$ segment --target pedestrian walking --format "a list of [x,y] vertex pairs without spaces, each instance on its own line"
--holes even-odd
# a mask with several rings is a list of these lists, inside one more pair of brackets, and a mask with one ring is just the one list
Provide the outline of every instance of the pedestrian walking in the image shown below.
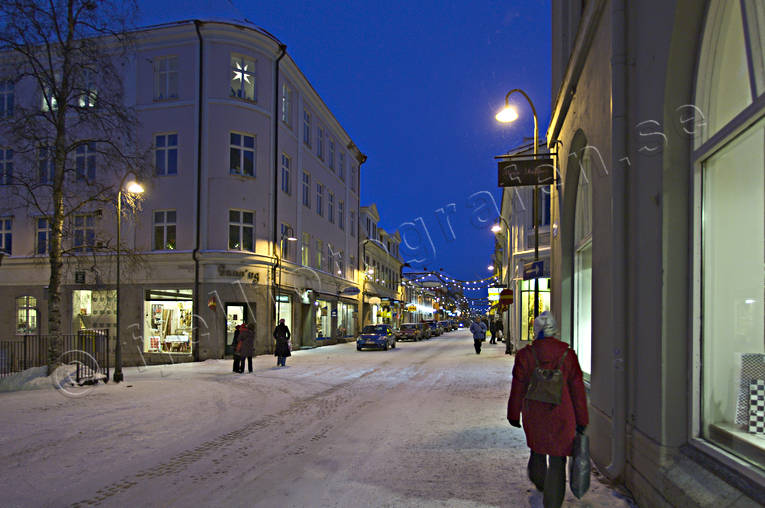
[[490,344],[496,344],[496,322],[495,320],[491,320],[489,325],[490,337]]
[[[512,426],[521,427],[521,419],[530,453],[527,471],[529,478],[538,490],[543,491],[543,503],[545,508],[556,508],[561,506],[564,499],[566,475],[565,470],[566,458],[572,454],[574,438],[577,432],[583,433],[588,422],[587,400],[580,366],[575,352],[565,343],[554,337],[558,332],[555,318],[546,310],[535,319],[533,325],[535,341],[517,352],[512,373],[512,381],[507,410],[507,419]],[[560,380],[556,385],[560,403],[540,401],[535,388],[544,384],[548,395],[553,385],[542,381],[535,374],[536,369],[560,370]]]
[[244,373],[244,367],[245,357],[247,360],[249,373],[253,372],[252,358],[254,349],[254,341],[255,337],[254,333],[255,327],[254,323],[250,322],[240,331],[239,338],[239,352],[240,356],[239,373]]
[[241,329],[244,325],[244,324],[235,326],[235,330],[231,345],[233,350],[233,372],[239,373],[240,367],[239,365],[241,357],[239,353],[240,348],[239,343],[239,337]]
[[488,329],[487,321],[485,320],[481,320],[480,323],[481,328],[482,326],[483,331],[482,342],[486,340],[486,333]]
[[486,329],[484,324],[477,320],[474,320],[471,324],[469,329],[473,336],[474,342],[474,346],[476,354],[480,354],[481,350],[481,343],[485,337],[485,333]]
[[274,329],[273,336],[276,341],[276,343],[274,355],[277,356],[277,366],[286,367],[286,357],[291,356],[290,340],[291,336],[289,329],[286,325],[284,319],[282,318],[276,328]]

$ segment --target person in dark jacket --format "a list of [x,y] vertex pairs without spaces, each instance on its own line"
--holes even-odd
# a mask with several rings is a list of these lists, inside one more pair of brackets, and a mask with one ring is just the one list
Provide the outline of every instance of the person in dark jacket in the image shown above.
[[248,323],[244,329],[240,330],[239,339],[239,344],[240,364],[239,373],[244,373],[244,360],[247,359],[248,363],[248,369],[249,373],[253,372],[252,358],[254,350],[254,341],[255,337],[254,333],[255,327],[254,323]]
[[286,325],[284,319],[280,319],[278,326],[274,329],[273,336],[276,341],[276,345],[274,355],[277,356],[277,366],[286,367],[286,357],[291,356],[290,346],[290,342],[291,335],[289,329]]
[[486,328],[480,320],[475,320],[470,325],[469,329],[474,339],[474,346],[476,354],[480,354],[482,345],[481,343],[485,337]]
[[[565,471],[566,457],[572,455],[574,438],[577,432],[583,433],[588,423],[587,399],[580,366],[575,352],[565,343],[554,337],[557,333],[557,326],[552,315],[546,310],[534,320],[535,341],[517,352],[513,368],[511,389],[507,410],[507,419],[512,426],[520,427],[521,413],[527,444],[531,452],[527,470],[530,479],[537,489],[543,492],[543,503],[545,508],[560,507],[564,501],[566,475]],[[561,368],[563,380],[561,402],[557,404],[526,399],[529,382],[536,365],[534,353],[538,359],[540,367],[546,369]]]
[[489,328],[490,336],[490,344],[496,344],[496,320],[490,320]]
[[[238,350],[239,339],[239,335],[241,330],[242,325],[236,325],[235,330],[231,345],[233,350],[233,372],[239,373],[240,369],[240,363],[241,357]],[[243,363],[242,366],[243,369]]]

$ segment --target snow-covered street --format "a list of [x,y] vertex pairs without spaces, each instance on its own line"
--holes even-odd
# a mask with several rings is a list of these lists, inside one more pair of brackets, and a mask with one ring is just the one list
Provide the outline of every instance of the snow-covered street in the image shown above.
[[[513,357],[504,354],[504,345],[485,342],[482,354],[476,355],[468,332],[460,330],[421,342],[400,342],[392,351],[357,351],[352,343],[294,352],[284,368],[276,368],[274,356],[255,357],[253,374],[234,374],[229,361],[208,361],[200,363],[124,369],[125,383],[99,384],[77,398],[51,388],[0,394],[0,496],[3,506],[169,506],[353,507],[368,506],[542,506],[542,498],[526,477],[527,448],[522,430],[511,427],[505,417]],[[564,506],[629,507],[631,502],[593,476],[589,493],[579,501],[568,491]]]

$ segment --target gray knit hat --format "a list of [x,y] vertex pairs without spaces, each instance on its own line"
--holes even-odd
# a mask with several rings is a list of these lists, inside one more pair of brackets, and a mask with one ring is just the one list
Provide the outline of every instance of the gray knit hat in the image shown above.
[[[555,319],[549,311],[544,311],[535,318],[533,326],[535,339],[543,337],[557,337],[559,332]],[[541,337],[539,336],[541,331]]]

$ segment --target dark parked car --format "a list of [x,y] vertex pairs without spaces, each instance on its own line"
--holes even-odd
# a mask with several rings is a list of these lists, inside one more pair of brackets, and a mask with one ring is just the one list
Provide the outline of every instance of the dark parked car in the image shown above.
[[431,337],[440,335],[443,333],[443,329],[439,324],[438,322],[434,321],[428,321],[426,322],[425,322],[429,328],[431,333]]
[[397,338],[403,340],[411,340],[416,341],[428,338],[426,334],[425,326],[421,323],[405,323],[401,325],[401,326],[397,335]]
[[364,326],[360,335],[356,342],[359,351],[365,348],[377,348],[385,350],[396,347],[396,338],[390,325],[384,324]]
[[452,330],[451,324],[450,321],[444,320],[442,321],[440,321],[439,324],[442,328],[444,332],[447,332]]

